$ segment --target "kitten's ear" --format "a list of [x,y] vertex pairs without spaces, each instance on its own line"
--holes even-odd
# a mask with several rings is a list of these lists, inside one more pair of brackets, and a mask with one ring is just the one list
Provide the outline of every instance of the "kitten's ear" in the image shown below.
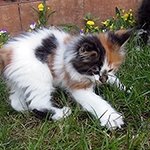
[[79,55],[82,60],[82,62],[89,62],[97,57],[98,54],[97,53],[95,50],[93,50],[91,45],[87,43],[84,43],[79,49]]
[[122,46],[124,46],[124,45],[128,40],[133,30],[119,30],[115,32],[109,32],[108,35],[108,40],[111,44],[111,48],[113,48],[114,50],[118,50],[115,48],[119,48],[118,49]]

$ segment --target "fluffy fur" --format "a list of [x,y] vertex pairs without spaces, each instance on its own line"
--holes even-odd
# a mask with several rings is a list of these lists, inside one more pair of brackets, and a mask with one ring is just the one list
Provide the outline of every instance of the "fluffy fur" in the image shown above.
[[50,117],[54,120],[58,120],[66,117],[71,114],[71,109],[67,107],[57,108],[52,105],[51,98],[51,94],[55,89],[55,87],[60,86],[70,92],[74,99],[81,105],[83,109],[88,111],[93,114],[97,118],[99,118],[102,126],[113,127],[120,127],[123,123],[123,116],[113,108],[104,99],[93,92],[93,88],[96,81],[100,83],[104,83],[106,82],[116,86],[122,90],[126,90],[126,87],[120,82],[118,78],[114,75],[118,68],[121,64],[125,55],[123,46],[131,34],[131,31],[122,30],[114,32],[108,32],[103,34],[91,35],[92,34],[77,36],[73,36],[58,30],[52,30],[44,29],[33,33],[28,33],[27,35],[23,35],[6,44],[0,51],[0,70],[10,89],[10,97],[11,105],[15,110],[20,111],[29,110],[42,117]]

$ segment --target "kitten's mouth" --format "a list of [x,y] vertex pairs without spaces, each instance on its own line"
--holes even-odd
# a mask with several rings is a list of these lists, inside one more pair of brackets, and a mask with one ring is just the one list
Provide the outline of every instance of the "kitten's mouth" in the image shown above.
[[106,82],[108,79],[108,74],[106,73],[108,73],[105,69],[101,75],[100,75],[99,79],[101,83],[106,83]]
[[99,79],[101,83],[106,83],[107,79],[108,81],[108,76],[106,75],[100,76],[100,79]]
[[96,82],[101,83],[106,83],[108,79],[108,76],[105,74],[101,75],[103,76],[98,75],[94,75]]

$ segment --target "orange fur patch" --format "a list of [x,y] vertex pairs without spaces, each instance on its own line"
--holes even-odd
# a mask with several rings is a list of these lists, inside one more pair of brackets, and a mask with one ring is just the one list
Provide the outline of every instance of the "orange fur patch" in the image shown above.
[[64,66],[65,75],[63,80],[66,80],[68,82],[66,83],[69,88],[69,89],[73,90],[82,89],[86,89],[90,87],[92,83],[91,80],[87,79],[81,80],[83,81],[78,81],[71,79],[70,75],[65,69],[65,68]]
[[8,66],[11,62],[11,57],[13,49],[11,48],[3,48],[5,49],[0,49],[0,74],[2,70]]
[[49,68],[54,79],[56,76],[53,69],[54,63],[55,50],[52,52],[53,53],[48,56],[46,61]]
[[70,42],[71,39],[72,41],[73,37],[74,36],[68,35],[64,40],[64,44],[68,44],[66,43]]
[[124,55],[122,55],[120,51],[118,51],[120,47],[119,45],[114,43],[113,45],[108,39],[108,33],[103,33],[105,34],[100,34],[96,36],[100,39],[100,40],[106,51],[107,61],[109,66],[111,67],[112,63],[114,67],[114,69],[117,69],[122,62],[124,57]]

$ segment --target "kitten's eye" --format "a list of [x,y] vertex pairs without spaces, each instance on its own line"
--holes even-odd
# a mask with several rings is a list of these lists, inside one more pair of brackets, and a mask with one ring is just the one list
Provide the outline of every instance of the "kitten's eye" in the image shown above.
[[91,69],[94,74],[99,74],[99,68],[98,67],[94,67]]
[[113,69],[113,68],[109,70],[108,69],[108,73],[112,71]]

